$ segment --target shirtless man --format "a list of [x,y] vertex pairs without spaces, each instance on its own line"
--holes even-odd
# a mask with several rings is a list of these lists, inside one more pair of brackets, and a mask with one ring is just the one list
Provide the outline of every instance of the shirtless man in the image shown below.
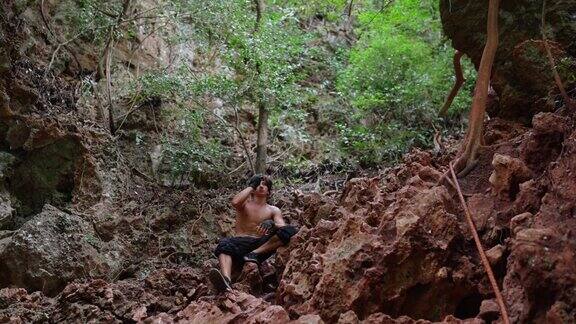
[[219,258],[220,271],[212,269],[209,274],[210,279],[219,291],[231,290],[231,279],[232,265],[242,265],[246,262],[253,262],[259,264],[264,261],[274,253],[278,247],[289,244],[290,238],[298,231],[295,227],[285,224],[280,211],[278,207],[267,204],[267,199],[272,189],[272,181],[268,176],[256,175],[249,180],[249,186],[237,194],[232,200],[232,204],[236,210],[236,217],[235,236],[221,239],[214,253]]

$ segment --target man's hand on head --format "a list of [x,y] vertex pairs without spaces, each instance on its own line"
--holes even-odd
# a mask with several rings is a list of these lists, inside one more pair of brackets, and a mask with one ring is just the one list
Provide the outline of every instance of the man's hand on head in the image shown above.
[[263,178],[262,175],[257,174],[257,175],[252,176],[252,177],[249,181],[248,185],[254,189],[255,191],[260,184]]

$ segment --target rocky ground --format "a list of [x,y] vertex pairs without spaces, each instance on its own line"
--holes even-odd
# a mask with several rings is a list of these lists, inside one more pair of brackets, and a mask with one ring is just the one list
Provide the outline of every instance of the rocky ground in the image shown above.
[[[102,321],[163,323],[168,322],[281,322],[310,323],[330,322],[353,323],[405,323],[435,321],[477,323],[499,321],[498,309],[486,275],[481,265],[454,189],[439,184],[451,152],[435,157],[431,152],[413,151],[402,164],[375,177],[350,179],[337,195],[295,192],[280,200],[288,218],[302,227],[289,246],[283,249],[260,270],[247,265],[237,279],[234,292],[217,297],[204,274],[215,262],[214,258],[205,258],[197,268],[173,264],[146,273],[141,266],[123,270],[115,280],[90,279],[94,274],[109,271],[106,253],[98,253],[90,242],[76,236],[93,231],[83,218],[46,206],[40,214],[3,240],[1,259],[12,284],[29,288],[5,288],[0,291],[0,320],[5,321],[68,321],[75,322]],[[561,112],[536,114],[530,128],[493,118],[488,124],[486,142],[479,165],[461,183],[488,256],[500,285],[513,323],[538,322],[569,323],[576,317],[576,240],[574,231],[576,206],[576,130],[573,119]]]

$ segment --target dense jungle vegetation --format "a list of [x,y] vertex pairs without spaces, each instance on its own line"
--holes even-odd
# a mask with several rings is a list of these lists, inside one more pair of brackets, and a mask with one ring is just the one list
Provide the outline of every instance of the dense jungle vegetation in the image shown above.
[[[159,129],[165,148],[165,161],[174,177],[197,178],[202,171],[222,172],[239,167],[227,162],[233,154],[242,155],[246,167],[254,168],[256,141],[249,135],[254,133],[259,106],[267,111],[268,130],[268,171],[283,171],[286,175],[308,171],[323,165],[333,170],[386,166],[397,160],[412,147],[431,147],[435,130],[446,136],[462,130],[463,112],[469,107],[475,72],[469,61],[464,62],[466,82],[445,120],[438,118],[438,112],[455,79],[452,64],[453,50],[448,40],[442,36],[437,1],[398,0],[394,1],[373,0],[355,1],[344,0],[278,1],[217,0],[213,1],[175,0],[150,3],[130,14],[122,10],[131,2],[85,0],[65,1],[55,18],[68,41],[89,43],[97,47],[102,54],[98,74],[104,78],[107,48],[133,39],[142,44],[148,37],[158,37],[177,52],[168,60],[135,72],[125,72],[111,59],[111,70],[114,75],[107,100],[122,103],[129,110],[124,114],[117,112],[114,128],[122,129],[125,117],[141,107],[159,105],[163,108],[159,117],[174,127]],[[87,75],[82,90],[86,98],[93,96],[95,75]],[[67,60],[65,51],[55,55],[54,71]],[[130,135],[137,144],[146,140],[144,135],[136,132]]]

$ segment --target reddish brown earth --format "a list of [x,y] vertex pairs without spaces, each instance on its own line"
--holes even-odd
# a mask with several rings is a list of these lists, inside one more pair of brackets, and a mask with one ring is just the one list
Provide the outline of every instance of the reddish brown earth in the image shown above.
[[[214,261],[206,262],[201,268],[177,267],[156,270],[144,276],[113,281],[97,280],[81,280],[67,285],[57,296],[50,298],[39,292],[29,293],[19,288],[5,288],[0,291],[0,320],[42,321],[47,318],[68,321],[142,321],[151,323],[180,322],[271,322],[413,323],[417,320],[478,323],[498,321],[499,315],[489,283],[481,265],[454,190],[438,183],[446,167],[445,162],[424,151],[415,151],[406,157],[404,163],[373,178],[358,178],[349,180],[340,196],[332,198],[316,193],[305,194],[298,192],[283,198],[283,208],[292,221],[301,225],[300,233],[259,273],[256,267],[247,266],[235,286],[237,291],[216,297],[203,274]],[[573,119],[558,114],[543,113],[534,116],[532,128],[518,127],[496,119],[488,123],[487,134],[491,139],[477,168],[461,182],[484,245],[503,293],[513,323],[537,322],[568,323],[576,317],[576,239],[574,233],[576,226],[576,133]],[[538,154],[541,147],[548,151],[546,155]]]

